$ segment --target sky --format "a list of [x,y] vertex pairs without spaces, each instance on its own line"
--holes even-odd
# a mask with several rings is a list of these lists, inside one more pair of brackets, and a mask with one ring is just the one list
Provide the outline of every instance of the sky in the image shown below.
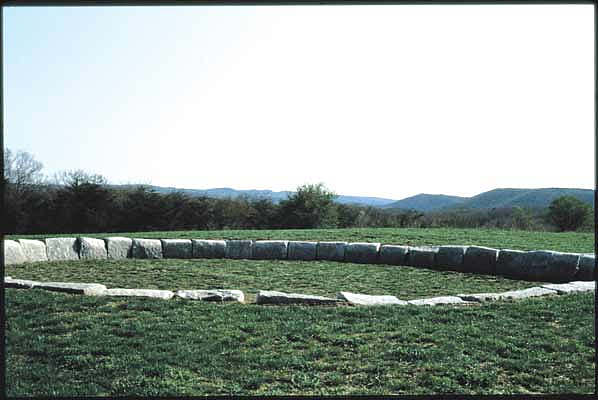
[[3,7],[4,147],[29,152],[42,164],[48,177],[59,171],[79,169],[103,175],[113,184],[140,183],[191,189],[216,188],[294,190],[301,184],[321,182],[338,194],[400,199],[420,193],[472,196],[495,188],[594,188],[594,13],[592,5],[339,5],[333,6]]

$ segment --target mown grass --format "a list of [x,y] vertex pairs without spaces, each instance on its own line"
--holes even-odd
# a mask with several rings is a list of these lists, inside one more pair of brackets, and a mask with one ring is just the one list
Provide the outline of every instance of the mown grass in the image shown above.
[[526,301],[492,303],[478,307],[311,307],[289,306],[272,307],[234,304],[218,305],[192,301],[127,299],[79,296],[34,290],[6,289],[6,379],[8,396],[104,396],[131,395],[148,396],[226,394],[266,395],[295,394],[330,395],[353,394],[421,394],[446,393],[491,394],[538,393],[594,393],[595,356],[593,345],[594,298],[592,294],[580,294],[531,299]]
[[335,297],[340,290],[375,295],[394,295],[402,299],[409,300],[417,298],[466,293],[497,292],[525,288],[540,284],[497,277],[445,271],[435,271],[402,266],[372,265],[317,261],[251,260],[215,259],[191,260],[173,259],[151,260],[129,259],[125,260],[106,260],[35,263],[7,266],[5,273],[14,278],[48,281],[88,282],[102,283],[109,287],[141,288],[175,290],[182,289],[212,289],[216,288],[237,289],[244,291],[249,301],[253,301],[258,290],[273,290]]
[[522,250],[535,250],[546,249],[558,251],[578,252],[582,253],[594,252],[594,233],[566,232],[543,232],[489,229],[417,228],[353,228],[351,229],[314,229],[292,230],[232,230],[210,231],[178,231],[156,232],[118,233],[84,233],[62,234],[20,235],[8,235],[7,239],[26,238],[40,238],[62,236],[86,236],[100,238],[110,236],[119,236],[143,238],[185,238],[208,239],[247,239],[266,240],[270,239],[299,240],[332,240],[376,242],[387,244],[418,245],[446,245],[450,244],[486,246],[496,248],[506,248]]

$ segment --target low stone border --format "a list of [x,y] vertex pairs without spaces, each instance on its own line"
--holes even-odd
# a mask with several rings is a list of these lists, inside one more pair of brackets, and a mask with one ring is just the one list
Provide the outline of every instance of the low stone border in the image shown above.
[[[541,296],[590,291],[595,291],[595,282],[575,281],[562,284],[550,284],[519,290],[497,293],[459,294],[455,296],[443,296],[405,301],[389,295],[370,295],[347,292],[339,292],[336,299],[312,295],[260,290],[256,299],[256,304],[270,304],[287,305],[291,304],[312,305],[328,305],[347,304],[367,306],[386,305],[404,305],[429,306],[450,304],[467,305],[488,301],[511,299],[522,299]],[[108,288],[104,285],[95,283],[48,282],[14,279],[7,276],[4,280],[4,288],[33,289],[41,289],[66,293],[98,296],[143,297],[169,300],[175,296],[182,299],[209,301],[236,301],[244,304],[245,297],[243,291],[218,289],[206,290],[179,290],[175,293],[168,290],[142,289]]]
[[210,240],[188,239],[146,239],[115,237],[100,239],[84,237],[76,237],[35,240],[22,239],[4,241],[5,264],[9,265],[30,262],[72,260],[115,259],[135,258],[146,259],[177,258],[183,259],[198,258],[216,258],[270,260],[329,260],[354,263],[395,265],[502,276],[522,280],[561,283],[573,281],[593,281],[596,276],[595,254],[566,253],[546,250],[534,251],[525,251],[474,246],[405,246],[374,243],[329,242],[272,240]]

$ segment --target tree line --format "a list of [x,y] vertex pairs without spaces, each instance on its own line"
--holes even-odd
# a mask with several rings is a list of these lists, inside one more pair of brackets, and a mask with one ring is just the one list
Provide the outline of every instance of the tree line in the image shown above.
[[[536,210],[517,208],[485,210],[466,210],[423,213],[411,210],[390,210],[373,207],[343,204],[334,202],[336,195],[322,184],[309,184],[301,186],[288,199],[275,203],[267,198],[216,198],[190,196],[181,192],[157,193],[147,185],[111,186],[103,176],[78,170],[60,172],[50,180],[42,174],[43,165],[26,152],[21,151],[14,153],[5,148],[3,160],[4,172],[2,179],[4,205],[2,216],[2,232],[11,234],[125,232],[180,230],[341,228],[358,227],[442,227],[523,229],[530,230],[592,230],[591,208],[575,199],[565,199],[548,210]],[[581,209],[574,217],[571,209]]]

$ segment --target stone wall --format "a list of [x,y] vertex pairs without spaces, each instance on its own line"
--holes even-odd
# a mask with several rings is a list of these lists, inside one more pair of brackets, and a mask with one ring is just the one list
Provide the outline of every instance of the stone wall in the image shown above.
[[302,260],[328,260],[342,262],[389,265],[504,276],[514,279],[560,283],[574,281],[593,281],[596,277],[595,254],[564,253],[546,250],[536,251],[524,251],[473,246],[437,246],[417,247],[372,243],[329,242],[276,240],[260,241],[249,240],[149,239],[110,237],[102,239],[69,237],[71,238],[50,238],[43,240],[4,240],[5,265],[34,262],[87,259],[164,258],[219,258],[268,260],[273,259]]

